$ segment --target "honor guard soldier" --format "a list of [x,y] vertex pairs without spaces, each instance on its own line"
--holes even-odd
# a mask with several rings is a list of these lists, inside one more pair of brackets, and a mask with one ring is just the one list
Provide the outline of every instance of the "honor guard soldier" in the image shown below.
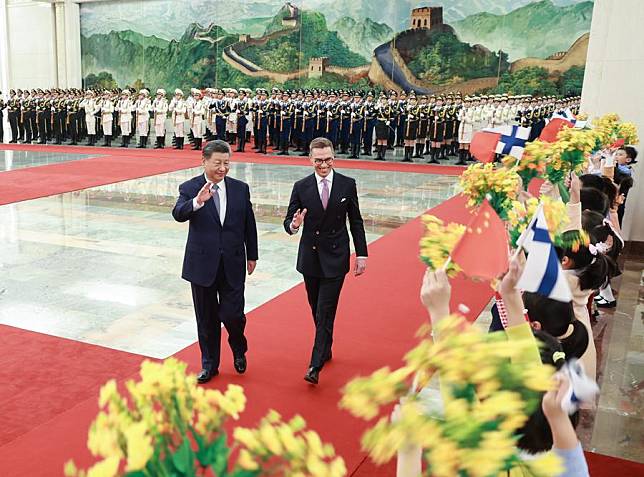
[[380,94],[378,102],[375,107],[375,113],[376,117],[375,128],[376,138],[377,156],[376,160],[385,160],[385,156],[388,145],[391,127],[390,124],[392,112],[392,107],[387,98],[384,92]]
[[336,91],[331,91],[329,94],[329,100],[326,106],[326,136],[333,144],[336,151],[338,147],[339,112],[339,105]]
[[131,93],[127,88],[121,92],[121,97],[116,106],[116,109],[119,114],[119,122],[121,130],[122,141],[120,147],[129,147],[130,139],[132,133],[131,128],[134,105],[130,97]]
[[184,126],[187,110],[185,101],[183,98],[183,91],[180,89],[176,89],[175,94],[169,105],[169,110],[171,113],[172,123],[174,128],[175,142],[175,149],[183,149],[184,139]]
[[312,136],[313,138],[320,137],[327,137],[326,124],[326,110],[328,99],[325,91],[320,91],[317,98],[314,102],[314,106],[310,112],[312,114],[313,122],[313,131]]
[[85,117],[85,123],[87,130],[88,141],[87,146],[94,146],[96,137],[96,119],[95,114],[97,109],[97,105],[95,100],[93,91],[88,90],[80,103],[81,109],[84,113]]
[[203,103],[201,90],[193,89],[192,94],[193,99],[189,106],[188,112],[191,131],[194,143],[192,150],[200,150],[203,142],[203,123],[206,110]]
[[2,95],[2,93],[0,90],[0,144],[4,142],[4,110],[7,106]]
[[444,138],[445,114],[445,109],[443,105],[443,98],[439,96],[436,101],[431,113],[431,121],[432,125],[430,129],[430,140],[431,142],[430,157],[429,163],[439,164],[439,159],[444,158],[443,142]]
[[68,133],[70,140],[70,145],[76,145],[78,140],[78,125],[79,105],[80,101],[76,98],[74,93],[70,93],[66,106],[67,113],[66,120],[66,125]]
[[112,100],[112,94],[108,91],[104,91],[103,98],[100,104],[101,118],[101,122],[103,130],[104,140],[103,146],[110,147],[113,133],[114,119],[113,112],[114,114],[114,103]]
[[163,149],[165,145],[165,134],[166,136],[165,125],[169,106],[166,97],[166,91],[160,87],[156,92],[156,96],[153,102],[152,107],[154,118],[154,125],[156,141],[155,149]]
[[339,121],[338,125],[339,129],[338,138],[340,149],[339,154],[347,154],[348,152],[350,130],[351,120],[349,108],[351,103],[350,99],[350,95],[348,91],[342,91],[341,95],[341,99],[339,103]]
[[139,91],[138,97],[134,104],[134,109],[136,117],[136,131],[139,138],[139,143],[137,148],[146,148],[148,139],[149,131],[150,118],[151,102],[149,98],[149,91],[144,88]]
[[403,112],[404,122],[404,157],[402,162],[413,162],[412,157],[416,144],[420,115],[419,109],[417,103],[417,99],[414,92],[410,92]]
[[373,136],[376,120],[374,97],[374,91],[370,91],[366,94],[366,98],[364,102],[364,123],[362,143],[364,147],[363,152],[365,156],[371,156],[374,139]]
[[470,97],[466,97],[464,104],[459,113],[459,128],[458,132],[459,154],[459,159],[457,163],[459,165],[465,165],[474,130],[474,108],[472,106],[472,101]]
[[290,136],[293,122],[294,112],[294,106],[287,91],[282,93],[282,99],[279,105],[279,126],[280,136],[279,147],[280,151],[277,155],[289,155]]
[[246,137],[246,133],[248,122],[248,116],[250,108],[248,96],[252,91],[245,88],[240,88],[238,101],[236,103],[236,108],[235,110],[237,118],[236,126],[237,130],[236,134],[238,143],[236,152],[245,152]]
[[256,152],[266,154],[268,127],[268,111],[269,107],[268,94],[267,90],[261,88],[256,90],[257,97],[253,107],[253,122],[255,129],[255,143],[257,148]]
[[413,158],[422,158],[425,152],[429,128],[429,105],[427,96],[423,95],[419,99],[418,107],[417,107],[419,119],[418,120],[418,132],[416,140],[416,150]]
[[351,154],[349,158],[354,159],[358,159],[359,157],[363,131],[364,129],[364,107],[361,95],[357,90],[353,96],[353,102],[349,105],[348,110],[350,121],[348,135],[349,133],[349,140],[351,148]]
[[7,113],[9,124],[11,131],[11,138],[10,143],[17,143],[19,136],[19,122],[20,106],[18,98],[16,94],[15,90],[10,90],[9,98],[7,104]]
[[316,121],[315,112],[316,101],[314,101],[312,92],[307,89],[302,106],[303,114],[302,151],[300,156],[308,156],[310,152],[309,145],[313,138],[314,131],[316,126],[315,121]]

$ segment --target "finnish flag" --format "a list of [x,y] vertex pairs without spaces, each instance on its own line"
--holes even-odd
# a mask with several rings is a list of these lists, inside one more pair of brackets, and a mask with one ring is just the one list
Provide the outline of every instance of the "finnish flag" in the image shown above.
[[561,267],[556,251],[551,241],[542,207],[540,204],[530,224],[518,242],[528,253],[527,259],[524,270],[517,284],[517,288],[530,292],[536,293],[561,302],[570,302],[572,298],[570,287]]
[[495,152],[502,155],[510,155],[518,159],[522,157],[526,143],[530,136],[531,128],[511,125],[490,128],[484,128],[484,131],[488,132],[497,133],[499,137]]

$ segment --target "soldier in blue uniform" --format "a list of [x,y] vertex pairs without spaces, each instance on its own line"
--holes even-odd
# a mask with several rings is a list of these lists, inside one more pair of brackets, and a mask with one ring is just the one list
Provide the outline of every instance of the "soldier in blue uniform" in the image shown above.
[[364,103],[364,128],[363,133],[364,155],[368,156],[372,155],[373,138],[376,121],[376,116],[374,100],[374,91],[369,91],[366,96],[366,99]]

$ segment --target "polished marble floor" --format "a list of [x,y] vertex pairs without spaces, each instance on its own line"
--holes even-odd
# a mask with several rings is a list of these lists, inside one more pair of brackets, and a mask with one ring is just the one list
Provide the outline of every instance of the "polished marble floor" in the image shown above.
[[92,157],[96,157],[99,155],[57,153],[26,151],[0,150],[0,172],[24,168],[58,163],[72,161]]
[[[195,341],[196,333],[189,287],[179,276],[188,226],[174,222],[170,214],[180,183],[200,173],[201,169],[192,169],[118,183],[0,207],[0,323],[158,358],[167,357]],[[247,312],[301,282],[301,277],[294,269],[298,237],[288,237],[281,225],[294,181],[311,172],[305,167],[235,163],[229,175],[250,183],[260,238],[260,261],[254,275],[247,282]],[[456,178],[436,175],[358,170],[345,170],[347,174],[356,178],[369,241],[374,240],[454,194]]]

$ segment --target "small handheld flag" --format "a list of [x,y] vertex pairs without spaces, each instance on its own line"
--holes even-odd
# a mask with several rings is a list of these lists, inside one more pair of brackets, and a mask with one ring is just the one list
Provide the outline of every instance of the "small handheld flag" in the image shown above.
[[526,264],[523,272],[516,286],[525,291],[537,293],[552,299],[563,302],[568,302],[572,300],[572,294],[562,269],[555,249],[551,241],[542,205],[540,204],[531,222],[518,242],[519,248],[523,247],[528,253]]

